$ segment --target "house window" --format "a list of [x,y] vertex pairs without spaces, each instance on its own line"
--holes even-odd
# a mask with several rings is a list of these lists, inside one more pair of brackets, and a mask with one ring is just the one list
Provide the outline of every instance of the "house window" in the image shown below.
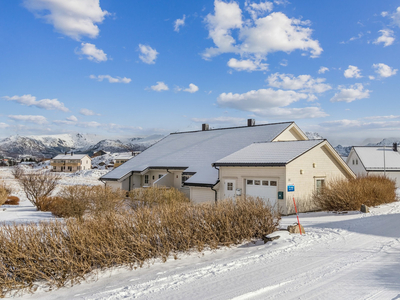
[[260,180],[254,180],[254,185],[260,185]]
[[352,162],[353,166],[355,164],[355,160],[353,158]]
[[147,175],[145,175],[144,179],[144,183],[147,184],[149,183],[149,176]]
[[56,166],[53,166],[53,170],[56,170]]
[[270,181],[270,186],[277,186],[277,181]]
[[155,178],[154,174],[152,177],[152,180],[156,179]]
[[72,171],[72,166],[68,166],[68,171]]
[[356,165],[358,165],[358,159],[356,159]]
[[316,179],[316,191],[319,192],[324,188],[325,184],[325,179]]
[[269,184],[268,183],[270,182],[266,181],[263,180],[262,183],[263,186],[268,186]]
[[253,185],[253,180],[247,180],[247,185]]
[[163,177],[163,174],[159,174],[158,177],[159,179]]
[[227,185],[227,190],[232,191],[233,189],[233,183],[232,182],[228,182]]

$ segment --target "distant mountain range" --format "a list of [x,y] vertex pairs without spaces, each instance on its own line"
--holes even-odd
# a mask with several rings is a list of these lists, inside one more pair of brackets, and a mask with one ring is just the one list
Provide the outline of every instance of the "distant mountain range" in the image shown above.
[[[91,134],[79,134],[42,135],[32,136],[11,136],[0,141],[0,156],[17,158],[27,156],[50,158],[62,153],[72,151],[79,153],[92,154],[97,151],[102,150],[109,152],[115,153],[131,151],[143,151],[164,137],[164,135],[154,135],[143,137],[137,137],[121,139],[100,139],[97,135]],[[388,138],[376,143],[368,143],[367,146],[391,146],[395,143],[400,143],[400,138]],[[351,146],[336,145],[335,150],[343,157],[347,157],[351,150]],[[315,132],[304,132],[309,139],[323,139],[322,136]]]
[[145,137],[137,137],[122,139],[100,139],[95,135],[77,133],[79,134],[68,134],[41,136],[11,136],[0,141],[0,156],[18,158],[16,157],[31,156],[49,158],[53,157],[58,154],[71,151],[78,153],[84,153],[90,155],[99,150],[114,152],[142,151],[155,143],[164,137],[163,135],[153,135]]

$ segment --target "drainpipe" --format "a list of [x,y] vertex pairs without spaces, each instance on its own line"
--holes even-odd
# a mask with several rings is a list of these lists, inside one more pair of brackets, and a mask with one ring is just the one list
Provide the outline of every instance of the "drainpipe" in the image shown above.
[[220,182],[219,177],[219,168],[217,168],[214,164],[213,166],[217,171],[218,169],[218,179],[216,183],[211,187],[211,191],[212,189],[215,193],[215,203],[217,203],[217,190],[214,189],[215,186]]

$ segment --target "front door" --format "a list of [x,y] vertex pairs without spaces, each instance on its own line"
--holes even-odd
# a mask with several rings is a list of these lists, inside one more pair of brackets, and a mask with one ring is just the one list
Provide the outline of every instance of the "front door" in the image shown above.
[[225,199],[229,198],[234,199],[235,197],[236,184],[235,180],[225,180],[224,183],[224,197]]

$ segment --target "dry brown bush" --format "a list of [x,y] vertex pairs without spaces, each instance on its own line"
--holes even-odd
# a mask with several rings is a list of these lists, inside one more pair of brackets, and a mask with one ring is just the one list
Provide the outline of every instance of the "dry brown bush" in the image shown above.
[[56,221],[51,222],[33,223],[26,225],[4,225],[0,227],[0,289],[2,296],[23,290],[33,291],[35,284],[39,283],[52,288],[75,284],[85,279],[86,275],[95,270],[120,266],[135,268],[159,258],[165,261],[168,257],[195,250],[200,251],[206,248],[215,249],[221,245],[228,246],[261,237],[278,229],[280,217],[260,199],[239,199],[235,201],[222,201],[217,204],[196,205],[188,203],[162,204],[151,207],[143,206],[116,214],[111,214],[80,220],[69,218],[62,222]]
[[0,186],[0,206],[6,203],[7,200],[8,194],[6,189]]
[[160,187],[151,187],[147,188],[140,188],[131,190],[128,195],[130,202],[131,207],[133,208],[144,205],[147,206],[152,206],[158,204],[166,204],[185,203],[189,203],[190,201],[185,194],[174,188]]
[[348,180],[338,179],[330,181],[321,191],[314,193],[314,199],[321,209],[331,211],[340,211],[359,210],[362,204],[369,206],[376,206],[382,204],[389,203],[397,201],[396,192],[396,185],[395,181],[384,176],[366,176]]
[[8,196],[7,199],[8,200],[4,203],[7,205],[19,205],[20,199],[18,197],[14,196]]
[[60,175],[52,173],[39,171],[32,172],[28,172],[21,168],[16,168],[12,171],[14,176],[22,187],[27,198],[38,210],[41,210],[41,199],[49,196],[54,190],[57,186],[60,179]]

